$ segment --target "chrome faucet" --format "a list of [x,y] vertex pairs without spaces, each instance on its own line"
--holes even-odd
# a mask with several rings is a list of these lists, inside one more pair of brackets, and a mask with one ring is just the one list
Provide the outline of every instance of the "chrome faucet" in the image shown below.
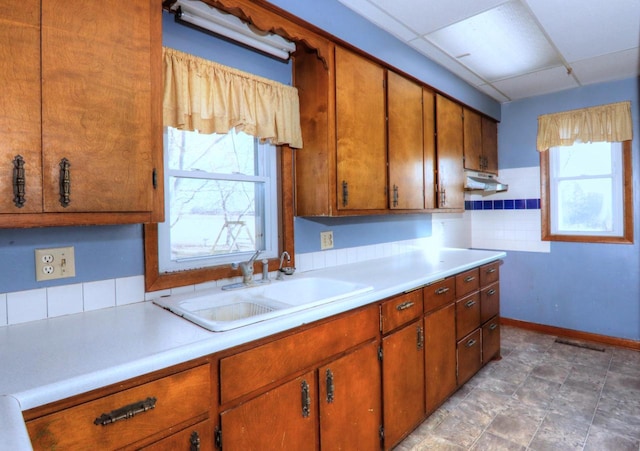
[[291,259],[290,254],[285,250],[281,254],[278,272],[276,279],[279,280],[283,280],[283,274],[292,275],[295,270],[295,268],[287,267],[283,268],[284,259],[285,257],[287,258],[287,262],[290,263]]
[[254,270],[253,263],[262,251],[263,250],[257,250],[253,256],[247,261],[239,263],[232,263],[232,269],[240,269],[242,273],[243,279],[242,283],[246,285],[253,282],[253,274]]

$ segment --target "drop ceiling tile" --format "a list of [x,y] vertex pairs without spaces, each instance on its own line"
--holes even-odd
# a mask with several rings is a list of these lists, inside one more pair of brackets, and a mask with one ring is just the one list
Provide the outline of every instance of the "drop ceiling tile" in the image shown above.
[[488,11],[425,36],[425,38],[472,71],[486,80],[491,81],[512,77],[517,75],[555,66],[562,63],[557,54],[526,9],[520,2],[513,1],[501,5]]
[[[476,0],[472,1],[466,0],[393,0],[369,0],[373,3],[386,10],[394,17],[405,24],[419,34],[426,34],[460,21],[504,3],[509,0]],[[355,0],[339,0],[342,2]]]
[[640,65],[640,48],[636,48],[625,51],[601,56],[576,62],[571,65],[576,76],[581,84],[589,84],[631,78],[637,76]]
[[624,50],[638,46],[640,35],[640,0],[616,0],[612,1],[596,0],[525,0],[543,27],[568,62],[586,59],[591,57]]
[[470,71],[464,66],[451,58],[435,46],[424,39],[418,38],[408,42],[408,44],[433,61],[454,73],[468,83],[474,86],[486,83],[485,81]]
[[385,11],[368,0],[338,0],[344,5],[369,21],[405,42],[410,40],[416,38],[417,34],[395,19]]
[[513,100],[516,100],[560,91],[577,87],[579,86],[573,77],[567,74],[566,69],[562,66],[557,67],[507,79],[502,80],[492,83],[497,89]]

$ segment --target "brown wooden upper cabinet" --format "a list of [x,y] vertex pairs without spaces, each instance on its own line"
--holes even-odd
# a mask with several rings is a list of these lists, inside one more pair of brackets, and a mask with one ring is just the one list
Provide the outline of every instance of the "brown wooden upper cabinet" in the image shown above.
[[464,168],[476,171],[498,174],[497,136],[497,123],[491,119],[487,118],[472,110],[464,108]]
[[376,210],[387,208],[386,182],[386,132],[384,78],[384,68],[354,53],[337,46],[335,52],[336,94],[337,182],[337,210]]
[[[156,72],[160,63],[161,10],[155,1],[137,2],[123,15],[119,10],[119,4],[112,0],[102,2],[26,0],[3,8],[7,12],[0,20],[0,55],[10,68],[0,72],[0,140],[3,144],[0,148],[0,227],[149,222],[162,219],[162,212],[154,209],[162,189],[153,190],[154,168],[162,163],[161,113],[158,101],[161,81]],[[161,185],[162,171],[154,178]]]
[[390,209],[415,209],[420,210],[425,208],[423,132],[423,115],[422,86],[389,70],[387,77],[388,127],[388,146],[389,188],[390,192],[389,205]]
[[463,162],[463,106],[437,93],[436,97],[437,157],[437,180],[436,201],[438,209],[464,209],[464,194],[463,187],[464,183]]

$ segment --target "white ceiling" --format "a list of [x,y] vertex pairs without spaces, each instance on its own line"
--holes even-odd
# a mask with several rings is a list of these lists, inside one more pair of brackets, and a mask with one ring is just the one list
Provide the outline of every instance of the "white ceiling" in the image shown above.
[[343,4],[500,102],[506,102],[591,84],[634,77],[640,75],[640,0],[338,0]]

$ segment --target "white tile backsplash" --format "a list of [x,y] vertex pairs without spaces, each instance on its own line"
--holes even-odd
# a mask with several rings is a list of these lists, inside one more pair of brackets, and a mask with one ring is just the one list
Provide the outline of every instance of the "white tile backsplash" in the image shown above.
[[135,276],[116,279],[116,305],[123,305],[138,302],[144,300],[144,276]]
[[83,290],[84,310],[88,311],[112,307],[116,306],[116,294],[115,289],[116,281],[114,279],[99,281],[83,283]]
[[8,325],[7,324],[7,298],[6,294],[0,294],[0,326]]
[[83,301],[83,289],[82,284],[73,284],[71,285],[67,285],[47,288],[47,297],[48,317],[53,317],[82,312],[84,308]]
[[7,293],[7,322],[9,325],[38,320],[46,318],[48,314],[47,303],[47,290],[44,288],[11,293]]

